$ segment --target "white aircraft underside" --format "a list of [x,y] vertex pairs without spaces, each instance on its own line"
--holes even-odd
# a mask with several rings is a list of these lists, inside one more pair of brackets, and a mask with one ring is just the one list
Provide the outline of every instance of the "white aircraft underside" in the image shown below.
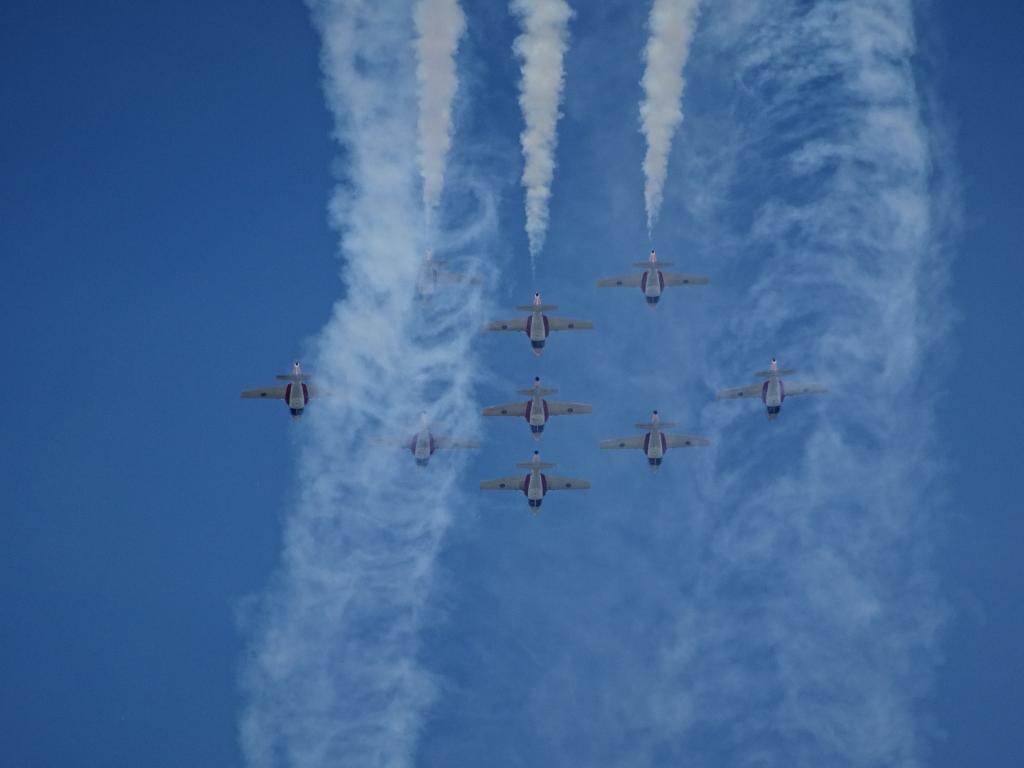
[[547,339],[551,332],[562,331],[588,330],[594,327],[591,321],[550,317],[544,313],[558,308],[556,305],[546,305],[541,302],[541,296],[539,292],[534,295],[533,305],[520,305],[517,309],[531,312],[529,316],[508,320],[493,321],[484,328],[489,331],[512,331],[525,332],[529,338],[535,355],[541,355]]
[[640,288],[649,306],[654,307],[658,303],[665,288],[670,286],[701,285],[707,284],[710,280],[705,276],[662,272],[661,267],[673,266],[671,262],[658,262],[656,252],[653,248],[647,262],[636,262],[633,266],[643,268],[643,273],[602,279],[597,282],[598,287],[633,287]]
[[826,387],[816,384],[793,383],[784,384],[782,377],[797,373],[791,369],[779,369],[776,359],[772,358],[769,370],[755,372],[754,376],[763,377],[763,381],[742,387],[721,390],[716,393],[716,399],[760,398],[766,407],[766,412],[769,420],[774,420],[780,412],[782,404],[786,397],[824,393],[828,391]]
[[480,488],[486,490],[520,491],[526,496],[530,510],[538,512],[544,497],[549,491],[572,490],[585,490],[591,487],[590,482],[586,480],[557,476],[547,475],[542,470],[556,466],[555,464],[541,462],[539,452],[535,450],[531,462],[516,464],[517,467],[529,470],[529,474],[507,476],[491,480],[481,481]]
[[480,412],[485,416],[514,416],[523,417],[530,427],[534,440],[539,439],[550,417],[561,415],[592,414],[592,406],[588,404],[558,402],[546,400],[547,395],[556,394],[558,389],[541,388],[540,377],[535,377],[533,388],[517,390],[518,394],[530,396],[529,401],[486,407]]
[[424,467],[428,465],[430,459],[437,450],[475,449],[480,447],[479,442],[472,440],[465,440],[439,436],[434,435],[429,428],[423,427],[415,434],[406,440],[391,438],[371,438],[371,444],[404,448],[412,453],[417,466]]
[[287,405],[293,417],[301,416],[306,406],[315,393],[314,388],[308,382],[310,377],[303,374],[299,362],[294,362],[291,374],[279,374],[275,378],[289,382],[286,384],[257,389],[246,390],[241,392],[241,398],[254,399],[283,400]]
[[710,441],[703,437],[689,435],[669,434],[662,431],[666,428],[675,426],[675,422],[662,422],[657,411],[653,411],[650,423],[636,423],[636,428],[649,430],[641,435],[603,440],[600,444],[601,449],[639,449],[643,451],[652,470],[656,470],[661,464],[665,455],[670,448],[699,447],[710,445]]

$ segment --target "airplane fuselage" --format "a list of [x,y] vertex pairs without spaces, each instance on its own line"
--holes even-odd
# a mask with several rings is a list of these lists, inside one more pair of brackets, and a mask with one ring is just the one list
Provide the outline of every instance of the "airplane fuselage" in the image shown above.
[[641,278],[641,289],[645,296],[647,303],[652,306],[657,304],[663,291],[665,283],[664,277],[661,271],[656,268],[652,267],[646,270]]
[[529,338],[535,355],[540,355],[543,349],[550,330],[549,322],[546,316],[541,312],[535,311],[527,318],[525,331]]
[[653,471],[661,465],[664,456],[668,449],[665,434],[658,429],[654,429],[645,434],[643,444],[643,450]]
[[785,397],[785,392],[782,380],[776,377],[772,377],[765,381],[762,386],[762,400],[765,405],[769,420],[774,419],[780,412],[782,403]]
[[418,466],[426,466],[430,459],[436,448],[435,442],[433,437],[429,430],[422,430],[416,434],[410,442],[409,448],[413,455]]
[[543,431],[549,417],[549,410],[546,400],[536,395],[527,403],[526,407],[525,418],[530,426],[531,431],[537,439]]
[[293,417],[298,417],[302,415],[305,407],[309,400],[309,391],[306,382],[291,382],[286,385],[284,395],[284,399],[288,406]]
[[547,489],[547,482],[543,473],[535,469],[525,476],[523,483],[523,491],[527,498],[529,506],[533,511],[537,511],[541,505],[542,501]]

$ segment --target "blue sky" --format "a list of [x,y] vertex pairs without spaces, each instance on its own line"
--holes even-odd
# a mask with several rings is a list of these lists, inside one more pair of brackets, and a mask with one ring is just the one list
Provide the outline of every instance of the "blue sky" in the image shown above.
[[[698,29],[655,245],[683,269],[712,275],[709,288],[671,293],[654,314],[631,292],[598,293],[592,280],[620,271],[647,251],[636,113],[646,10],[623,4],[576,4],[547,243],[531,281],[523,225],[514,22],[503,5],[465,3],[469,26],[457,59],[460,84],[443,216],[449,244],[475,220],[481,224],[452,254],[481,261],[498,276],[472,315],[506,314],[538,287],[566,313],[596,320],[596,332],[556,338],[537,362],[520,337],[475,337],[467,359],[477,405],[503,402],[538,373],[567,398],[595,403],[595,415],[553,423],[541,446],[562,472],[594,478],[594,492],[551,497],[534,519],[520,497],[482,498],[476,479],[504,474],[534,448],[521,422],[482,425],[485,449],[467,460],[440,456],[429,470],[452,500],[432,501],[428,579],[395,599],[417,601],[406,658],[417,691],[384,703],[413,725],[406,760],[419,765],[794,763],[1012,765],[1024,758],[1016,721],[1022,700],[1019,478],[1013,469],[1020,405],[979,392],[981,385],[1016,381],[1022,349],[1015,328],[1022,109],[1016,96],[1024,64],[1011,33],[1024,19],[1015,3],[992,4],[985,13],[941,1],[920,6],[914,71],[936,164],[955,194],[952,204],[935,202],[945,186],[925,191],[941,218],[920,270],[950,281],[922,303],[922,318],[951,324],[912,365],[908,380],[894,403],[865,401],[847,375],[875,371],[871,349],[844,369],[861,313],[811,253],[832,235],[781,228],[788,206],[810,206],[839,176],[825,167],[801,177],[790,166],[800,124],[837,143],[850,106],[825,78],[804,90],[807,114],[777,108],[787,75],[738,63],[728,24]],[[7,106],[2,132],[3,351],[14,373],[2,417],[3,718],[0,752],[11,765],[244,765],[238,723],[260,697],[246,677],[291,583],[281,538],[309,519],[309,487],[350,445],[312,454],[340,413],[313,407],[300,425],[272,404],[241,403],[236,393],[325,350],[315,339],[344,292],[327,202],[353,153],[335,144],[321,87],[320,37],[301,2],[251,7],[199,2],[163,9],[119,2],[69,10],[35,4],[4,10],[0,91]],[[715,387],[741,385],[773,354],[837,390],[831,398],[789,403],[771,429],[754,404],[708,402]],[[599,455],[596,440],[628,432],[655,406],[716,446],[671,456],[653,480],[639,455]],[[356,497],[340,500],[336,524],[353,532],[342,560],[323,549],[325,574],[346,578],[362,544],[385,556],[409,545],[359,527]],[[894,724],[878,737],[893,748],[881,757],[848,750],[876,715]],[[372,603],[361,616],[370,648],[399,616]],[[318,640],[355,643],[341,609]],[[421,488],[412,486],[395,521],[409,527]],[[355,701],[381,702],[353,687],[314,714]],[[356,410],[363,432],[391,428],[391,412],[377,425]],[[799,38],[771,61],[805,57]],[[814,456],[842,458],[821,476]],[[443,416],[451,428],[478,428],[455,414]],[[298,719],[312,692],[296,688]],[[857,426],[861,416],[897,431]],[[384,399],[402,414],[401,392]],[[364,237],[355,223],[340,238]],[[843,583],[857,594],[837,602]]]

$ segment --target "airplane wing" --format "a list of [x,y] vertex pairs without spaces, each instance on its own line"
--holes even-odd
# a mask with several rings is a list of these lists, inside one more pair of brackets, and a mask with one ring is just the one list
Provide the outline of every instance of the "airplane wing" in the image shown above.
[[592,413],[592,406],[587,404],[577,403],[565,403],[548,401],[548,415],[552,416],[559,415],[586,414]]
[[601,441],[600,447],[604,449],[643,449],[644,436],[640,436],[616,438]]
[[758,383],[742,387],[722,390],[716,393],[716,399],[732,399],[750,397],[760,397],[764,383]]
[[591,488],[591,483],[587,480],[564,477],[546,475],[547,491],[570,490],[582,490]]
[[487,324],[486,330],[491,331],[517,331],[524,332],[526,329],[527,318],[516,318],[518,319],[493,321]]
[[632,275],[600,279],[597,283],[598,287],[640,287],[642,279],[642,274],[636,274]]
[[684,435],[680,435],[666,434],[666,441],[669,448],[693,447],[698,446],[706,446],[710,444],[709,440],[703,437]]
[[480,412],[485,416],[525,416],[528,403],[522,402],[486,407]]
[[548,317],[549,329],[551,331],[582,330],[593,329],[593,323],[590,321]]
[[705,276],[685,274],[662,273],[665,281],[665,286],[699,285],[703,285],[709,283],[709,278]]
[[829,390],[823,386],[815,384],[800,384],[784,383],[784,393],[786,397],[800,395],[826,393]]
[[285,386],[273,386],[266,388],[246,390],[241,392],[241,398],[270,399],[284,399]]
[[434,445],[435,449],[474,449],[480,447],[479,441],[470,440],[461,440],[444,437],[434,437]]
[[508,476],[491,480],[480,481],[480,487],[483,490],[497,490],[522,491],[525,481],[525,475],[520,475]]

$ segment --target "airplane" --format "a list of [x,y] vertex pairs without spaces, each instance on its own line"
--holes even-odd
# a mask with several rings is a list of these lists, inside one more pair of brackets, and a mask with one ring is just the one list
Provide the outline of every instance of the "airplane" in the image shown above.
[[566,319],[550,317],[543,313],[556,309],[557,305],[549,305],[541,303],[541,295],[538,291],[534,296],[532,305],[523,305],[517,306],[518,310],[531,312],[528,317],[505,321],[493,321],[486,326],[487,331],[524,331],[530,339],[534,354],[538,356],[542,354],[548,336],[551,332],[562,331],[594,329],[591,321]]
[[656,254],[656,250],[652,248],[647,262],[635,262],[632,266],[644,268],[644,273],[603,279],[597,282],[598,287],[639,287],[644,294],[648,305],[652,308],[658,303],[665,287],[670,286],[695,285],[703,285],[708,283],[709,279],[705,276],[661,272],[660,268],[672,266],[672,262],[658,262]]
[[539,451],[534,451],[532,461],[525,463],[516,463],[517,467],[530,470],[529,474],[508,476],[492,480],[481,481],[480,486],[481,490],[498,490],[519,491],[525,494],[531,511],[538,512],[546,492],[561,490],[588,490],[591,486],[590,481],[563,477],[545,475],[541,470],[557,466],[552,463],[545,463],[540,461]]
[[451,284],[464,283],[475,285],[481,283],[478,278],[440,269],[446,262],[434,258],[432,250],[427,250],[416,284],[416,292],[419,299],[427,302],[434,294],[442,282]]
[[545,396],[556,394],[559,390],[542,388],[540,377],[535,377],[533,388],[516,390],[518,394],[531,397],[530,401],[487,407],[480,412],[485,416],[520,416],[526,419],[535,440],[539,440],[549,418],[557,415],[592,414],[592,406],[587,404],[546,401]]
[[287,403],[292,416],[296,418],[300,417],[309,401],[313,396],[315,392],[314,388],[307,383],[310,377],[302,373],[300,363],[296,361],[293,365],[292,374],[279,374],[275,378],[279,380],[287,381],[287,385],[279,385],[266,388],[241,391],[241,398],[284,400]]
[[653,410],[650,423],[636,423],[636,428],[648,430],[644,435],[611,439],[601,441],[600,445],[602,449],[642,449],[653,472],[660,467],[665,453],[671,448],[706,446],[711,443],[704,437],[685,435],[665,434],[662,429],[675,426],[675,422],[661,422],[658,410]]
[[716,399],[732,399],[752,397],[759,397],[765,405],[769,421],[775,420],[780,411],[782,403],[786,397],[827,392],[827,388],[817,384],[783,384],[782,377],[797,373],[791,369],[779,369],[777,361],[773,356],[768,370],[755,372],[754,376],[765,379],[763,382],[737,388],[721,390],[716,395]]
[[473,449],[481,447],[479,442],[474,440],[461,440],[438,436],[434,435],[424,421],[419,431],[410,438],[405,440],[389,438],[371,438],[370,442],[375,445],[384,445],[404,448],[410,450],[414,457],[417,466],[426,467],[431,457],[437,450],[458,449]]

